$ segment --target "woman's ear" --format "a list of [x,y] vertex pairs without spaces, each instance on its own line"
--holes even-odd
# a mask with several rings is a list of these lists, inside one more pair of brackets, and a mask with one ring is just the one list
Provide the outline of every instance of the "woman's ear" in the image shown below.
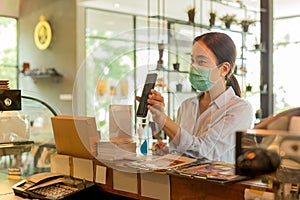
[[222,63],[221,70],[221,74],[224,78],[227,74],[229,74],[231,68],[230,67],[230,63],[228,62],[224,62],[225,63]]

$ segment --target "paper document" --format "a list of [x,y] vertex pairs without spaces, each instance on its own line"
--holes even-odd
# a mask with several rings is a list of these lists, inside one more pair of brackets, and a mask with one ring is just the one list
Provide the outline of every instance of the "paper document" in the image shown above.
[[145,170],[165,170],[185,165],[196,161],[197,159],[187,157],[178,155],[169,154],[149,160],[140,160],[127,163],[127,166]]

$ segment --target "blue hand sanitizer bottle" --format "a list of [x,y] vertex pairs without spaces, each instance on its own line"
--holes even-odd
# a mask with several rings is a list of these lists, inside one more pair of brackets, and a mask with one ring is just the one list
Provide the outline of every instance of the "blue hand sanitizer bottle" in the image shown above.
[[148,128],[146,122],[142,121],[144,122],[138,124],[138,128],[137,133],[138,131],[139,146],[139,150],[141,154],[146,155],[148,154],[148,141],[147,143],[148,131],[147,133]]

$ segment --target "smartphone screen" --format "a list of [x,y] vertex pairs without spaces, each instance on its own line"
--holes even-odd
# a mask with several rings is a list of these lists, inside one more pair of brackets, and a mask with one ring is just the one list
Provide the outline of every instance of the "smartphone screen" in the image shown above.
[[147,102],[148,96],[151,92],[151,89],[153,89],[155,85],[157,77],[157,74],[155,73],[148,73],[146,79],[143,89],[142,94],[139,105],[137,111],[136,115],[139,117],[146,117],[147,115],[148,110],[147,106],[148,104]]

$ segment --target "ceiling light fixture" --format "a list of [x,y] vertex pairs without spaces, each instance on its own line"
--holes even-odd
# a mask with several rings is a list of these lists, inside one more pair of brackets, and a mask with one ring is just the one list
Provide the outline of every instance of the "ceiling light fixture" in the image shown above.
[[115,8],[119,8],[120,6],[120,4],[119,3],[115,3],[114,6]]

